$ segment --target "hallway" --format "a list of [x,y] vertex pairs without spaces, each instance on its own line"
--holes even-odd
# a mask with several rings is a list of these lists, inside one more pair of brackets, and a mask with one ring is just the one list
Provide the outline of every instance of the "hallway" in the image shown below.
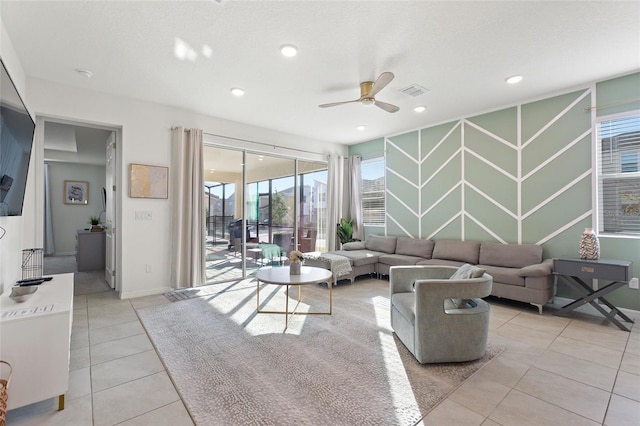
[[67,255],[63,256],[45,256],[43,263],[43,272],[44,276],[65,273],[74,273],[74,295],[83,295],[96,293],[113,291],[108,285],[104,278],[104,270],[78,272],[77,269],[76,257],[73,255]]

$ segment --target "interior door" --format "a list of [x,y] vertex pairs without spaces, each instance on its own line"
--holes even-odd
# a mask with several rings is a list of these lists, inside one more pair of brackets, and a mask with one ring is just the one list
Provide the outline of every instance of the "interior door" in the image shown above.
[[112,132],[107,140],[106,153],[106,168],[105,191],[106,206],[105,207],[105,219],[106,231],[105,239],[106,243],[105,252],[105,279],[111,288],[116,289],[116,276],[115,278],[116,267],[115,263],[116,231],[115,215],[116,209],[115,185],[116,169],[116,132]]

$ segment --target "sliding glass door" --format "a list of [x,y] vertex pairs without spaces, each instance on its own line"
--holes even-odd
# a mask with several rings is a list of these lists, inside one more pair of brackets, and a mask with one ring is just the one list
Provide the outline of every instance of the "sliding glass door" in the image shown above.
[[327,162],[314,162],[282,156],[269,155],[223,147],[204,145],[205,169],[205,198],[207,233],[207,252],[206,267],[208,283],[227,281],[247,277],[262,267],[283,265],[291,251],[297,249],[304,252],[326,251],[326,198]]
[[205,177],[204,196],[206,232],[206,274],[207,282],[225,281],[241,277],[242,271],[241,243],[242,239],[242,198],[244,153],[238,150],[213,148],[205,145],[204,150]]

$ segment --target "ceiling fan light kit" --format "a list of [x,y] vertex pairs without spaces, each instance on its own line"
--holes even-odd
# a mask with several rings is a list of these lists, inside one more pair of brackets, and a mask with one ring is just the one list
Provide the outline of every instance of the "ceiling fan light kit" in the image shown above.
[[369,107],[375,104],[375,99],[370,97],[367,97],[362,99],[361,98],[360,102],[363,106],[368,107]]
[[397,112],[400,108],[394,105],[376,100],[374,96],[390,83],[394,79],[394,74],[390,72],[383,72],[376,80],[375,82],[367,81],[360,83],[360,88],[361,94],[360,98],[353,100],[319,105],[319,107],[323,108],[358,102],[362,105],[368,107],[375,105],[384,110],[391,113]]

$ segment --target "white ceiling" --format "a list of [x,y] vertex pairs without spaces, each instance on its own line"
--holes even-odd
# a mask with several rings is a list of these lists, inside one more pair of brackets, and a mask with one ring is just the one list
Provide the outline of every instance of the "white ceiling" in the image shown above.
[[[492,110],[640,69],[640,1],[410,1],[160,1],[0,1],[1,18],[27,75],[64,84],[172,105],[205,114],[326,141],[353,143],[422,127],[471,114]],[[396,78],[376,96],[378,100],[398,105],[401,110],[393,115],[375,107],[366,108],[356,103],[325,109],[317,108],[321,104],[359,98],[359,82],[373,80],[383,71],[392,71]],[[179,59],[174,51],[178,39],[193,49],[193,59]],[[416,99],[398,91],[414,83],[430,90]],[[279,52],[279,46],[290,42],[300,48],[296,58],[284,58]],[[523,82],[509,87],[503,80],[513,74],[524,74]],[[247,93],[240,99],[229,94],[232,87],[242,87]],[[86,79],[75,72],[76,67],[93,71],[93,78]],[[421,104],[428,106],[425,112],[417,115],[412,107]],[[354,130],[359,123],[367,126],[365,131]]]

